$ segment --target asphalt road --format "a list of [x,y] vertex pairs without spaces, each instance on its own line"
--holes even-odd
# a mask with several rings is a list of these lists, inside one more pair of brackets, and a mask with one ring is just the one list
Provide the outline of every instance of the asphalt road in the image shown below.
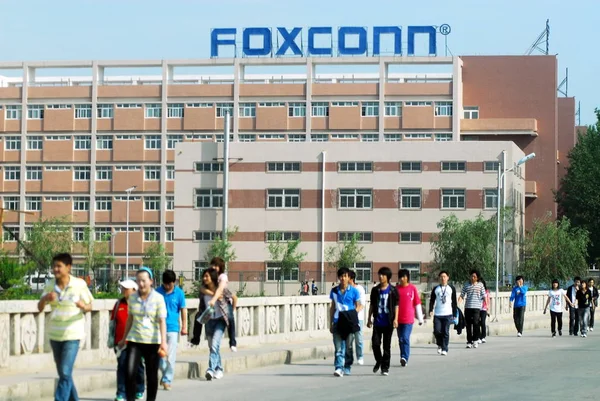
[[[389,377],[372,374],[373,356],[367,354],[365,366],[354,365],[352,375],[339,378],[333,376],[332,359],[308,361],[302,363],[258,369],[239,374],[226,374],[223,379],[209,382],[203,380],[177,380],[170,392],[159,390],[158,400],[165,401],[207,399],[212,401],[229,400],[273,401],[298,400],[344,400],[402,399],[414,401],[427,400],[515,400],[559,400],[563,399],[592,400],[597,398],[600,364],[600,332],[590,333],[587,338],[563,336],[552,339],[547,329],[524,333],[523,337],[509,336],[491,337],[477,349],[466,349],[464,343],[451,343],[449,355],[444,357],[437,354],[435,345],[417,345],[413,347],[408,367],[400,367],[397,351],[392,350],[392,366]],[[107,401],[115,398],[113,389],[80,395],[82,401]]]

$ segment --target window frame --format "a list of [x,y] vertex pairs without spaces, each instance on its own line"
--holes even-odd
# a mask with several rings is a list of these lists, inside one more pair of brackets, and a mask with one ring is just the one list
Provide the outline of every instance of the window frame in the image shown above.
[[[411,188],[405,187],[407,188],[400,188],[399,193],[400,191],[400,209],[405,210],[422,210],[423,206],[422,201],[423,201],[422,188]],[[418,199],[418,207],[413,206],[414,199]],[[409,206],[405,206],[405,198],[408,200]],[[413,191],[413,193],[409,193],[409,191]],[[418,191],[418,194],[415,192]]]
[[[373,188],[338,188],[338,210],[373,210]],[[348,199],[354,199],[353,202],[354,206],[348,206]],[[357,207],[359,197],[362,201],[363,207]],[[342,201],[343,197],[346,197],[346,206],[342,206]],[[369,206],[365,207],[364,205],[367,198],[369,199]],[[359,192],[365,192],[366,191],[370,192],[368,194]],[[353,193],[348,193],[348,191],[353,191]]]
[[302,173],[302,161],[267,161],[265,163],[266,173]]
[[[193,201],[194,209],[217,209],[223,207],[223,188],[195,188],[193,194]],[[204,200],[208,200],[209,206],[204,206],[204,202],[199,206],[198,198],[200,197]]]
[[[301,192],[302,192],[300,188],[266,188],[266,209],[271,210],[297,210],[301,209]],[[280,206],[276,205],[280,202]],[[295,205],[296,201],[297,203],[296,207]],[[282,193],[277,193],[280,191]],[[273,203],[273,206],[270,205]]]
[[[440,205],[442,210],[466,210],[467,202],[467,193],[466,189],[462,188],[442,188],[440,192],[441,198],[441,203]],[[444,197],[449,197],[448,202],[448,207],[444,206]],[[456,198],[456,206],[452,207],[452,199]],[[460,197],[462,196],[463,206],[460,206]],[[452,194],[444,194],[445,191],[452,191]],[[455,193],[458,192],[462,192],[462,195]]]
[[462,173],[466,173],[468,169],[467,166],[467,162],[465,161],[441,161],[440,164],[440,171],[444,173],[454,173],[458,172]]

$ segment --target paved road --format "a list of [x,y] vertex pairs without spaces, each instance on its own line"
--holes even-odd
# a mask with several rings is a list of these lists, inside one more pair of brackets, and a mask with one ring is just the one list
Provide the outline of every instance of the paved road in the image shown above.
[[[475,350],[464,349],[465,343],[451,343],[449,356],[438,356],[434,345],[417,345],[413,348],[409,365],[403,369],[399,365],[399,356],[394,354],[389,378],[372,374],[373,357],[368,354],[365,366],[354,366],[352,376],[333,378],[332,359],[309,361],[304,363],[259,369],[239,374],[226,375],[222,380],[207,382],[203,380],[179,380],[174,383],[174,389],[169,392],[159,390],[158,401],[173,401],[207,399],[212,401],[229,400],[271,401],[322,400],[363,400],[377,398],[385,400],[396,398],[414,401],[428,400],[513,400],[517,401],[575,399],[579,401],[597,399],[600,364],[600,332],[592,333],[586,338],[564,336],[551,339],[547,329],[526,333],[521,339],[514,336],[490,337],[488,342]],[[81,401],[108,401],[113,399],[114,391],[105,390],[81,395]]]

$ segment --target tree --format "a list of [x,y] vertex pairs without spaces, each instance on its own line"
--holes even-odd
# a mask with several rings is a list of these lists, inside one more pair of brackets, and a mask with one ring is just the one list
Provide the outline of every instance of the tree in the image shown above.
[[596,109],[597,122],[587,128],[587,132],[578,134],[578,141],[574,148],[568,154],[569,164],[565,175],[562,179],[556,197],[559,209],[559,216],[567,217],[573,226],[584,229],[589,233],[590,241],[588,245],[588,263],[600,263],[600,163],[598,163],[598,155],[600,155],[600,109]]
[[467,220],[459,221],[456,215],[452,214],[441,219],[437,225],[439,232],[434,236],[431,246],[434,256],[433,266],[435,271],[446,270],[453,280],[460,281],[469,277],[469,272],[474,269],[479,270],[483,277],[495,277],[496,243],[496,216],[490,219],[485,219],[481,214],[473,220]]
[[238,232],[238,228],[236,225],[233,229],[229,229],[225,231],[225,236],[215,236],[214,240],[208,248],[206,252],[206,260],[209,261],[214,257],[218,257],[222,258],[227,266],[229,262],[236,260],[237,257],[235,251],[231,242],[231,238]]
[[27,273],[30,266],[19,263],[18,257],[11,255],[3,249],[0,249],[0,287],[5,290],[18,285],[23,284],[23,278]]
[[293,268],[298,268],[301,262],[303,261],[307,254],[297,251],[301,241],[300,239],[287,241],[283,239],[283,233],[277,232],[267,239],[270,241],[267,248],[270,254],[271,261],[276,262],[279,267],[278,271],[279,283],[279,294],[284,295],[284,284],[286,277],[291,277],[291,272]]
[[51,218],[49,219],[43,219],[34,223],[31,228],[27,233],[23,241],[19,243],[21,249],[24,253],[25,261],[30,262],[32,266],[36,266],[32,270],[38,272],[47,272],[51,267],[53,257],[59,253],[68,253],[72,251],[73,245],[73,239],[71,226],[65,218]]
[[355,234],[350,239],[346,239],[340,244],[328,247],[325,252],[325,258],[329,266],[334,270],[344,267],[353,270],[356,263],[364,260],[363,247],[358,244],[359,235]]
[[582,228],[572,226],[568,218],[564,217],[556,221],[551,220],[549,216],[544,219],[535,220],[532,228],[527,234],[524,241],[524,251],[525,257],[520,270],[527,280],[537,284],[549,284],[555,279],[565,282],[578,275],[584,276],[587,271],[587,265],[586,261],[589,238],[588,232]]
[[172,257],[168,255],[162,243],[158,242],[150,244],[142,257],[142,259],[144,266],[149,268],[152,270],[155,280],[160,280],[163,271],[171,267],[172,261]]
[[80,250],[84,258],[83,268],[84,266],[84,275],[87,276],[91,274],[93,278],[93,291],[96,290],[98,274],[97,273],[99,268],[108,266],[113,262],[113,258],[109,253],[109,245],[110,235],[108,235],[100,241],[96,241],[95,233],[92,227],[88,226],[84,228],[84,235]]

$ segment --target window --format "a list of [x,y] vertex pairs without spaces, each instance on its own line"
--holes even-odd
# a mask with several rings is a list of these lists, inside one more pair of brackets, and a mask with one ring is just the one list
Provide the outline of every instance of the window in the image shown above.
[[420,283],[420,263],[401,263],[400,266],[401,269],[405,269],[409,271],[410,278],[410,282],[413,283]]
[[29,211],[41,211],[41,196],[28,196],[25,198],[26,202],[26,210]]
[[442,189],[442,209],[465,209],[465,190],[461,189]]
[[86,181],[90,180],[90,167],[83,167],[78,166],[74,167],[74,180],[79,181]]
[[117,165],[116,167],[115,165],[115,170],[120,171],[141,171],[141,166],[135,165]]
[[27,139],[27,149],[30,150],[42,150],[43,148],[43,141],[42,136],[28,136]]
[[404,188],[400,190],[401,192],[401,209],[421,209],[421,189],[412,189]]
[[497,209],[498,203],[498,193],[497,189],[485,189],[485,209]]
[[184,104],[179,103],[177,104],[168,104],[168,118],[183,118],[184,116]]
[[450,133],[442,133],[438,134],[435,134],[434,140],[437,141],[441,142],[452,141],[452,134]]
[[169,226],[165,227],[165,241],[168,242],[173,242],[174,240],[174,227],[172,226]]
[[188,108],[211,108],[215,105],[212,103],[187,103],[186,106]]
[[85,241],[85,228],[83,227],[73,227],[72,230],[73,237],[73,241],[77,242],[81,242]]
[[306,104],[304,103],[289,103],[288,110],[288,116],[291,117],[305,117],[306,115]]
[[75,118],[78,119],[91,119],[92,115],[92,105],[90,104],[78,104],[80,105],[75,105]]
[[146,135],[145,138],[145,149],[160,149],[161,147],[161,136],[159,135]]
[[465,172],[466,170],[466,163],[464,162],[450,161],[446,162],[442,162],[442,171],[454,171]]
[[19,210],[20,208],[20,198],[17,196],[4,196],[3,199],[3,208],[7,210]]
[[195,208],[219,208],[223,206],[223,189],[195,189]]
[[96,169],[96,180],[105,181],[113,180],[112,179],[112,167],[110,166],[97,166]]
[[49,135],[51,136],[46,136],[45,139],[47,141],[70,141],[72,137],[71,136],[63,135]]
[[432,102],[428,101],[408,101],[403,105],[411,107],[422,107],[431,106]]
[[143,241],[146,242],[155,242],[160,241],[160,227],[144,227],[144,237]]
[[174,180],[175,178],[175,166],[173,165],[167,165],[166,168],[166,179],[169,180]]
[[385,102],[385,116],[401,117],[402,115],[402,102]]
[[111,150],[113,147],[113,136],[103,135],[99,135],[101,136],[97,136],[97,141],[96,145],[98,150]]
[[[124,103],[120,104],[116,104],[116,108],[134,109],[138,109],[142,108],[142,104],[136,103]],[[149,105],[147,106],[151,106],[153,105]]]
[[404,138],[407,139],[430,139],[432,138],[432,134],[430,133],[411,133],[407,134],[404,134]]
[[479,117],[479,110],[478,106],[464,106],[463,110],[464,118],[465,119],[478,119]]
[[100,196],[96,197],[96,210],[101,211],[108,211],[112,210],[112,197],[108,196]]
[[402,141],[403,135],[401,134],[395,133],[397,134],[384,134],[384,141],[387,142],[395,142]]
[[400,235],[400,242],[403,243],[420,243],[422,240],[422,234],[419,232],[401,232]]
[[361,111],[361,115],[364,116],[378,116],[379,114],[379,103],[377,102],[363,102],[362,104]]
[[160,210],[160,197],[156,196],[145,196],[144,199],[144,210],[147,211],[153,211]]
[[202,272],[209,267],[208,262],[204,261],[195,261],[193,262],[194,274],[194,281],[198,281],[202,280]]
[[76,211],[89,211],[90,203],[90,198],[88,197],[79,197],[75,196],[73,202],[73,210]]
[[183,135],[167,135],[167,149],[175,149],[176,144],[183,141]]
[[145,175],[145,180],[160,180],[161,167],[159,166],[146,166],[144,167]]
[[372,266],[370,262],[360,262],[354,264],[354,270],[356,274],[356,282],[361,282],[368,283],[372,282],[371,277]]
[[50,104],[46,105],[47,110],[48,109],[71,109],[72,107],[72,105],[68,104]]
[[283,242],[300,240],[300,232],[284,231],[280,232],[276,231],[267,231],[265,237],[267,242],[275,242],[279,241]]
[[281,281],[279,280],[287,281],[299,281],[299,268],[296,266],[291,268],[284,272],[283,277],[281,275],[282,271],[280,262],[267,262],[267,281]]
[[45,196],[44,199],[47,202],[65,202],[70,201],[70,198],[65,196]]
[[174,196],[172,195],[167,195],[166,198],[166,210],[174,210]]
[[487,172],[497,172],[499,169],[500,163],[497,161],[485,161],[484,164],[484,171]]
[[342,209],[372,209],[372,189],[339,189],[339,207]]
[[219,231],[194,231],[193,234],[193,241],[200,242],[211,242],[215,240],[217,238],[221,238],[223,232]]
[[22,117],[22,106],[20,105],[7,105],[6,108],[6,114],[5,118],[8,120],[20,120]]
[[43,119],[44,115],[44,106],[42,105],[28,105],[27,108],[28,115],[27,119]]
[[[8,230],[6,228],[3,232],[3,241],[6,242],[16,242],[15,237],[14,239],[13,235],[18,238],[20,237],[19,232],[19,227],[8,227],[7,226]],[[12,236],[11,234],[12,231]]]
[[338,172],[373,172],[373,162],[338,162]]
[[113,118],[113,105],[111,104],[98,104],[97,107],[97,118],[102,119],[109,118]]
[[373,232],[337,232],[337,242],[347,242],[352,241],[352,239],[356,237],[356,241],[359,242],[368,243],[373,242]]
[[95,227],[94,232],[96,242],[97,241],[107,241],[111,238],[112,234],[111,229],[110,227]]
[[72,167],[68,166],[64,166],[50,165],[46,165],[45,168],[46,171],[70,171]]
[[441,101],[443,102],[435,102],[435,116],[452,116],[453,112],[453,103],[451,102],[445,101],[447,102]]
[[233,115],[233,103],[217,103],[216,106],[216,117],[219,118],[223,118],[228,111],[231,118]]
[[239,108],[239,116],[240,118],[247,117],[255,117],[256,113],[256,104],[254,103],[240,103]]
[[222,172],[223,170],[223,163],[221,162],[196,162],[195,161],[194,166],[196,172]]
[[301,162],[267,162],[267,172],[301,172]]
[[311,134],[311,142],[327,142],[329,139],[329,134]]
[[87,150],[91,149],[91,136],[75,136],[74,146],[76,150]]
[[267,189],[267,208],[272,209],[280,208],[285,209],[296,209],[300,208],[300,189]]
[[335,102],[332,102],[331,105],[337,107],[354,107],[358,106],[358,102],[344,101],[339,101]]
[[285,105],[285,103],[281,102],[261,102],[260,104],[259,102],[259,107],[284,107]]
[[400,171],[403,172],[421,172],[422,170],[422,163],[419,161],[406,161],[400,163]]
[[326,102],[316,102],[312,103],[312,116],[315,117],[325,117],[329,116],[329,104]]
[[278,134],[272,133],[274,134],[259,134],[258,137],[259,140],[285,140],[285,135],[284,133]]
[[37,180],[41,180],[42,178],[42,167],[40,166],[27,166],[26,169],[26,180],[30,180],[32,181]]
[[21,148],[21,138],[18,136],[8,136],[6,137],[5,138],[5,150],[20,150]]
[[[224,135],[222,134],[215,134],[215,141],[218,142],[224,142]],[[230,134],[230,141],[232,142],[234,139],[234,135],[232,134]]]
[[162,108],[161,104],[146,104],[145,107],[145,117],[148,118],[160,118],[162,113]]
[[8,166],[4,167],[4,179],[7,181],[16,181],[20,180],[20,167],[18,166]]
[[361,135],[361,142],[378,142],[379,140],[379,134],[373,133],[367,134],[365,133]]

